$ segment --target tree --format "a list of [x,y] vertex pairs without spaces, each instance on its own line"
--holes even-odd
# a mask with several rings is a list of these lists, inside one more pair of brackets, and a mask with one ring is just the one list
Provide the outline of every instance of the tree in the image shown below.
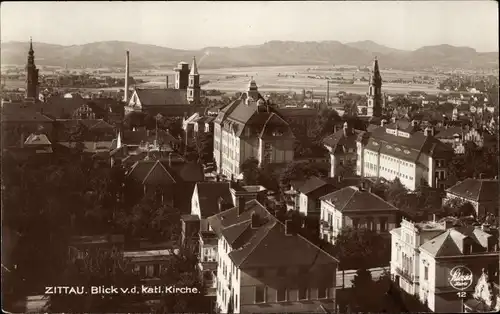
[[442,208],[445,215],[450,216],[464,217],[469,216],[476,216],[476,212],[474,207],[471,203],[459,198],[449,198],[444,201]]
[[402,184],[400,180],[396,177],[392,182],[389,182],[388,187],[386,191],[386,200],[396,207],[400,209],[406,208],[408,205],[408,191],[406,187]]
[[194,142],[196,149],[196,150],[198,157],[198,162],[203,164],[214,161],[213,160],[213,133],[207,132],[203,132],[205,133],[198,133],[196,137]]
[[333,254],[339,259],[340,263],[339,269],[357,269],[377,267],[387,262],[390,258],[390,245],[381,235],[374,231],[363,228],[351,228],[350,227],[341,229],[339,234],[335,238],[334,244],[332,250]]
[[240,165],[240,169],[243,174],[243,178],[246,185],[254,185],[258,184],[258,182],[260,174],[259,167],[259,163],[257,159],[252,157],[246,160]]
[[321,110],[315,119],[315,123],[313,129],[314,142],[318,145],[322,146],[322,141],[324,137],[332,133],[334,126],[342,120],[336,110],[327,108],[326,109]]
[[322,176],[324,171],[318,168],[316,164],[310,163],[293,162],[288,164],[280,176],[280,184],[283,186],[289,185],[291,181],[300,181],[305,180],[313,176]]
[[[87,312],[115,312],[129,308],[130,304],[138,300],[138,296],[131,293],[123,293],[120,289],[131,289],[140,285],[140,279],[138,274],[134,273],[131,263],[123,257],[123,253],[115,248],[109,250],[103,249],[91,249],[83,259],[70,262],[62,272],[57,284],[58,286],[67,287],[83,287],[87,293],[79,294],[51,294],[45,310],[53,313],[86,311]],[[113,286],[119,289],[118,293],[109,294],[105,293],[91,293],[91,287],[98,287],[100,286],[111,287]]]
[[145,120],[145,114],[141,112],[132,112],[128,114],[127,114],[124,119],[123,121],[123,125],[125,128],[130,130],[134,128],[144,126]]

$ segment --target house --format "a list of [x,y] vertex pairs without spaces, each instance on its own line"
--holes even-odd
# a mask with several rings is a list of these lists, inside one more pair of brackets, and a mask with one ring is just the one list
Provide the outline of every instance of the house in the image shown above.
[[46,102],[40,104],[40,112],[49,117],[56,119],[97,119],[96,114],[92,108],[92,105],[89,106],[89,100],[83,98],[78,95],[74,97],[67,97],[53,96],[48,98]]
[[234,206],[233,198],[231,192],[230,182],[198,182],[195,186],[191,200],[191,215],[195,215],[199,217],[200,221],[200,231],[208,231],[208,225],[207,218]]
[[320,206],[321,210],[320,219],[320,237],[325,240],[333,244],[341,229],[346,227],[357,228],[365,228],[376,231],[381,234],[387,234],[399,224],[400,214],[399,209],[385,201],[377,195],[364,188],[364,183],[361,187],[353,186],[346,187],[336,191],[320,197]]
[[138,112],[144,112],[153,115],[160,113],[166,116],[175,116],[182,117],[187,115],[191,115],[195,112],[204,112],[200,102],[200,78],[194,57],[190,71],[188,65],[184,63],[179,64],[180,68],[177,69],[175,88],[153,89],[146,89],[136,88],[125,107],[125,113]]
[[324,139],[323,144],[329,152],[330,160],[330,177],[343,176],[346,171],[355,173],[357,155],[356,152],[357,148],[356,141],[361,131],[356,130],[349,126],[347,122],[345,122],[342,129],[337,131]]
[[498,179],[487,179],[467,178],[451,187],[446,190],[446,196],[443,202],[447,202],[452,199],[458,199],[464,202],[468,202],[473,206],[478,217],[483,217],[489,214],[493,214],[494,216],[498,216],[498,205],[499,183]]
[[435,137],[442,142],[448,144],[453,147],[455,154],[465,154],[465,142],[471,142],[475,143],[478,147],[482,147],[484,143],[484,135],[480,131],[475,128],[471,128],[467,125],[465,126],[449,126],[438,128],[436,128]]
[[499,254],[498,245],[498,230],[482,226],[462,226],[459,222],[449,218],[446,218],[438,222],[434,221],[429,222],[415,223],[403,219],[400,227],[391,231],[391,276],[396,285],[407,293],[415,295],[434,312],[460,312],[462,307],[462,301],[457,292],[465,293],[466,298],[472,292],[482,273],[483,268],[498,277]]
[[51,153],[53,152],[52,148],[52,144],[48,138],[47,135],[43,134],[36,134],[32,133],[28,137],[24,143],[24,148],[30,149],[34,150],[35,153],[40,154],[47,153]]
[[148,283],[152,283],[156,281],[160,281],[162,274],[168,266],[173,254],[179,254],[179,249],[173,248],[166,248],[164,249],[140,250],[127,250],[123,252],[123,256],[129,263],[135,273],[139,274],[140,278]]
[[335,190],[335,187],[327,181],[317,177],[313,176],[308,179],[304,182],[299,185],[295,185],[295,189],[292,184],[292,191],[294,190],[297,192],[295,198],[295,209],[305,216],[310,216],[319,217],[321,211],[321,207],[320,198],[325,195]]
[[199,164],[187,162],[177,162],[171,159],[159,160],[141,160],[136,162],[127,172],[127,185],[138,192],[138,195],[145,194],[152,191],[162,203],[172,206],[178,209],[183,213],[191,213],[191,197],[196,183],[204,180],[203,170]]
[[194,138],[197,134],[208,133],[213,133],[213,129],[215,117],[211,116],[206,116],[196,112],[188,118],[183,119],[183,125],[182,127],[185,133],[186,143],[190,139]]
[[357,139],[357,164],[356,168],[357,174],[363,177],[383,178],[387,180],[393,180],[397,177],[410,190],[415,190],[424,180],[429,186],[437,188],[445,188],[447,176],[446,164],[452,157],[454,152],[452,147],[443,143],[434,137],[435,129],[431,126],[426,127],[425,132],[420,132],[417,123],[402,120],[398,121],[394,119],[389,125],[386,120],[382,120],[380,125],[369,132],[360,132]]
[[100,250],[98,249],[110,250],[114,248],[121,250],[124,248],[125,239],[123,235],[117,234],[111,234],[107,235],[78,236],[71,237],[68,249],[68,259],[71,261],[80,260],[84,259],[87,254],[92,250]]
[[238,177],[241,172],[240,165],[249,158],[256,158],[260,166],[268,164],[281,164],[293,161],[294,155],[294,136],[289,124],[279,114],[260,94],[255,81],[251,80],[247,90],[237,99],[221,110],[214,123],[214,156],[218,171],[227,177],[233,176]]
[[237,206],[208,218],[210,228],[214,231],[218,238],[218,259],[216,304],[222,313],[281,313],[330,312],[336,309],[335,301],[336,273],[338,261],[330,255],[298,234],[289,220],[283,223],[275,218],[263,205],[256,200],[246,201],[240,198],[237,202]]
[[300,130],[301,134],[312,138],[314,130],[314,124],[319,113],[319,111],[315,108],[309,108],[279,108],[278,110],[280,114],[290,125],[294,130]]

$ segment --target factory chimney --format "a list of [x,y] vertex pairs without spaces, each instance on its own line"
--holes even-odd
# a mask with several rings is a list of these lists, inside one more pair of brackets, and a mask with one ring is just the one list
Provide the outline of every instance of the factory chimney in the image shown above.
[[125,83],[124,98],[123,98],[125,103],[128,103],[129,85],[129,52],[127,49],[126,53],[126,57],[125,72]]

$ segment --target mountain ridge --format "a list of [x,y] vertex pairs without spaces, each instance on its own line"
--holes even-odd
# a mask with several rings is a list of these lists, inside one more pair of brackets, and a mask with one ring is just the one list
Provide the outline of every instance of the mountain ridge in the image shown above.
[[[414,69],[429,68],[435,66],[445,68],[498,68],[498,52],[479,52],[469,47],[458,47],[446,44],[422,47],[412,51],[397,49],[378,44],[371,40],[343,43],[334,40],[324,41],[286,41],[272,40],[259,45],[250,45],[235,47],[208,47],[192,50],[170,48],[149,44],[142,44],[126,41],[103,41],[69,46],[34,42],[36,63],[41,66],[96,67],[124,67],[125,50],[129,50],[131,66],[139,69],[169,66],[174,66],[181,61],[190,61],[194,55],[199,61],[199,66],[209,68],[259,66],[312,65],[328,65],[337,64],[359,66],[368,65],[376,55],[379,59],[382,67],[400,69]],[[1,43],[1,64],[25,65],[29,43],[17,41]]]

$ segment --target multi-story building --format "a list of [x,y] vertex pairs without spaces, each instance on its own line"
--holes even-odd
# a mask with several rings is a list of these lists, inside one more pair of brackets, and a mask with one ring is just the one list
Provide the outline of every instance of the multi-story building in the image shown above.
[[499,201],[498,197],[499,187],[499,183],[498,179],[486,179],[468,178],[463,181],[459,182],[446,190],[446,196],[443,202],[445,203],[452,199],[458,199],[464,202],[469,202],[474,208],[477,216],[480,217],[490,214],[498,217],[498,209]]
[[353,167],[352,171],[355,172],[357,156],[356,152],[357,148],[356,143],[360,131],[356,130],[349,126],[347,122],[345,122],[342,129],[325,138],[322,142],[329,152],[330,158],[330,177],[335,177],[341,175],[344,169],[348,171],[347,167]]
[[296,183],[294,182],[291,186],[291,190],[287,193],[294,196],[292,200],[293,205],[289,207],[289,210],[295,210],[306,216],[314,216],[319,217],[321,210],[320,197],[321,197],[335,190],[335,186],[326,180],[313,176],[308,179],[304,182]]
[[241,172],[240,165],[249,158],[256,158],[261,165],[292,162],[294,157],[294,135],[289,125],[271,105],[260,95],[255,81],[251,80],[247,91],[242,94],[239,98],[221,110],[214,123],[214,156],[219,172],[227,177],[233,176],[238,177]]
[[188,65],[183,63],[179,64],[180,67],[176,73],[176,77],[175,88],[158,88],[154,89],[148,88],[135,88],[132,95],[125,106],[125,113],[138,112],[142,112],[153,115],[161,114],[165,116],[176,116],[180,117],[192,115],[195,112],[202,112],[200,97],[200,79],[195,58],[193,58],[191,69]]
[[218,264],[216,301],[221,313],[247,313],[322,312],[335,310],[335,296],[337,260],[327,253],[298,234],[291,221],[281,222],[272,215],[256,200],[245,202],[244,198],[239,198],[235,207],[213,216],[208,219],[210,227],[218,235]]
[[495,279],[494,274],[489,274],[485,270],[479,279],[475,287],[474,292],[468,299],[464,301],[464,307],[462,312],[467,313],[492,312],[500,312],[500,298],[498,278],[497,276]]
[[393,180],[397,177],[410,190],[415,190],[424,180],[430,187],[445,188],[447,176],[447,163],[453,156],[453,148],[435,138],[433,127],[429,126],[421,133],[415,124],[398,121],[388,124],[382,119],[380,127],[376,127],[370,132],[362,132],[357,140],[357,163],[356,170],[358,175],[365,177],[383,178],[387,180]]
[[[462,298],[468,298],[484,269],[490,274],[498,277],[499,254],[498,245],[498,230],[486,227],[460,226],[448,217],[439,222],[413,223],[405,220],[401,223],[401,227],[391,231],[392,236],[391,257],[391,275],[396,284],[407,293],[417,295],[422,303],[427,305],[433,312],[457,312],[462,311]],[[457,290],[457,281],[460,286]]]
[[334,192],[325,195],[320,198],[321,205],[320,226],[320,237],[325,240],[333,244],[341,229],[346,227],[357,228],[365,228],[376,231],[381,234],[386,234],[396,227],[400,218],[400,213],[397,208],[382,199],[378,196],[365,189],[362,183],[362,187],[352,186],[346,187]]

